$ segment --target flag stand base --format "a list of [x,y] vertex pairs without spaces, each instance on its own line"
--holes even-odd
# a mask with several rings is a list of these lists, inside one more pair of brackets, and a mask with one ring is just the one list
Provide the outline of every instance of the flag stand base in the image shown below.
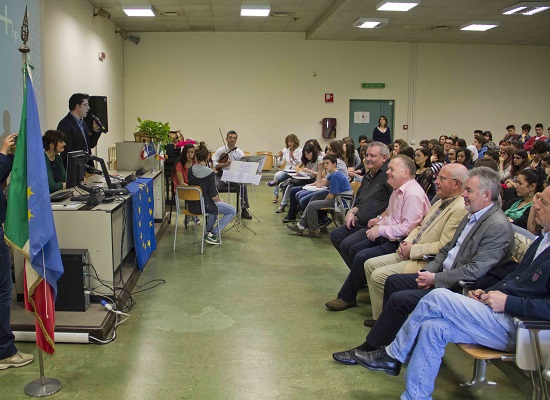
[[38,347],[39,362],[40,374],[40,378],[29,383],[25,387],[25,393],[30,396],[37,397],[44,397],[52,395],[56,393],[60,390],[62,386],[60,381],[54,378],[46,378],[44,375],[44,371],[42,350]]
[[44,383],[42,383],[42,379],[38,379],[29,383],[25,387],[25,393],[30,396],[37,397],[43,397],[52,395],[56,393],[60,390],[62,385],[60,381],[54,378],[43,378]]

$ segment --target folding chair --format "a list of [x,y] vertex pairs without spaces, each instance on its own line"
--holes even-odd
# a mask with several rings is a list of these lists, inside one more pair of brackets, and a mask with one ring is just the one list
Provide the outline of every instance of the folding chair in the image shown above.
[[[198,186],[176,186],[176,214],[174,238],[173,249],[175,252],[178,226],[178,215],[181,214],[192,217],[203,217],[202,225],[201,246],[201,255],[204,251],[204,240],[206,224],[206,213],[204,199],[201,188]],[[192,212],[187,209],[187,201],[199,201],[200,203],[201,213],[197,214]],[[195,244],[197,242],[197,223],[194,223]],[[221,245],[221,231],[218,235],[219,244]]]

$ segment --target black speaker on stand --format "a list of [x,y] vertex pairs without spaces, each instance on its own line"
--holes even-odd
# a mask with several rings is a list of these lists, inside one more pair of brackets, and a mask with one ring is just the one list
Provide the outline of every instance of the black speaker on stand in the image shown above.
[[103,132],[108,132],[108,119],[107,96],[90,96],[89,99],[90,110],[87,117],[84,120],[88,126],[89,131],[92,132],[92,128],[93,124],[91,116],[93,114],[100,120],[103,125],[105,129]]

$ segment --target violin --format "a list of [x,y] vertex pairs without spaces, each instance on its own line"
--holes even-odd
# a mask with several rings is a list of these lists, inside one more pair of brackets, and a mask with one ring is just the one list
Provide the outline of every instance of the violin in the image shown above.
[[219,158],[218,162],[221,163],[225,163],[227,162],[229,158],[229,154],[237,149],[236,145],[235,147],[226,152],[222,153]]

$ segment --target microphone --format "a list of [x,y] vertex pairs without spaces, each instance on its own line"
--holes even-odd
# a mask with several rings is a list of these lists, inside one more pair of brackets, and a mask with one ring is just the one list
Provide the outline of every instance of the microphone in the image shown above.
[[91,114],[91,116],[92,120],[96,122],[96,124],[100,126],[101,131],[105,132],[106,130],[106,129],[102,123],[101,123],[100,119],[93,114]]

